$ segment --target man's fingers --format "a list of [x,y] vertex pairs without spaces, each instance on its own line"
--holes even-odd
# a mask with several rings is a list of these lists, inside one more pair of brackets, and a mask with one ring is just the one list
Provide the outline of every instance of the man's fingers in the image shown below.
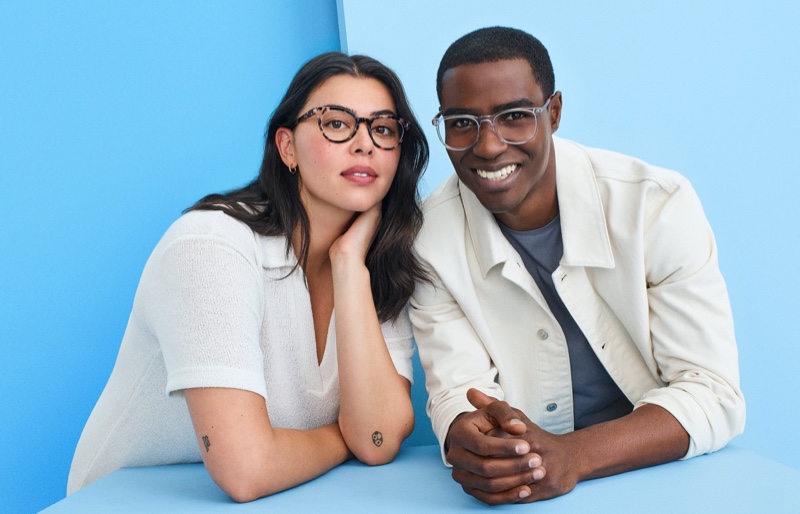
[[454,451],[463,450],[481,457],[516,457],[528,454],[530,451],[530,444],[523,439],[518,439],[507,435],[503,437],[498,437],[491,435],[487,435],[478,430],[460,430],[454,429],[450,431],[449,440],[449,451],[447,455],[448,461],[453,461],[450,454]]
[[[528,483],[542,476],[544,471],[542,459],[538,454],[532,453],[503,456],[486,456],[474,453],[462,447],[453,447],[447,456],[447,460],[453,467],[455,477],[457,471],[467,473],[478,477],[493,478],[523,474],[531,474],[530,479],[522,483]],[[505,489],[509,488],[513,485],[507,485]],[[473,483],[473,487],[479,486]]]
[[507,491],[516,487],[524,486],[536,482],[532,477],[532,470],[512,476],[494,477],[489,478],[469,473],[463,470],[458,470],[454,469],[452,473],[453,479],[465,488],[473,489],[491,493],[499,493]]
[[452,475],[453,479],[460,484],[466,493],[490,505],[496,505],[512,503],[526,503],[550,497],[547,492],[540,490],[538,483],[545,478],[545,470],[541,465],[512,475],[497,477],[486,477],[468,472],[464,470],[454,469]]
[[496,505],[511,504],[519,502],[531,496],[532,490],[528,485],[522,485],[502,492],[489,492],[479,489],[462,486],[463,490],[468,494],[489,505]]
[[468,400],[488,417],[491,424],[500,428],[511,436],[519,436],[525,433],[527,429],[525,422],[520,419],[521,415],[520,412],[510,406],[507,402],[498,400],[487,395],[476,389],[470,389],[467,394]]
[[475,388],[471,388],[467,391],[466,396],[468,400],[476,409],[480,409],[494,402],[498,402],[498,399],[487,395],[481,391]]

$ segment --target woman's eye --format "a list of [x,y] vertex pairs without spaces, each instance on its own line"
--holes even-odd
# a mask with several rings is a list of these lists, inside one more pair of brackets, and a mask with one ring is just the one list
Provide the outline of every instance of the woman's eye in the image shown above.
[[392,136],[397,132],[391,126],[387,125],[379,125],[375,124],[372,129],[373,132],[379,135],[384,136]]
[[323,125],[324,129],[336,132],[345,132],[351,130],[353,122],[341,117],[331,117],[323,120]]

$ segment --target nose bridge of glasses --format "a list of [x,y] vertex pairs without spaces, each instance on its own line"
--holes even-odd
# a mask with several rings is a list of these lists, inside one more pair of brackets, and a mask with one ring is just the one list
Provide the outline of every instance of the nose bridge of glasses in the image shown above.
[[[477,121],[475,139],[473,145],[477,144],[486,137],[486,132],[491,132],[498,141],[503,144],[507,143],[505,139],[499,134],[495,122],[497,115],[490,115],[476,116],[475,118]],[[491,131],[482,131],[481,127],[484,122],[488,122]]]
[[351,137],[354,138],[358,136],[359,128],[363,124],[368,137],[374,145],[379,147],[380,146],[376,143],[372,129],[372,123],[374,120],[373,118],[361,117],[355,117],[355,122],[352,135]]

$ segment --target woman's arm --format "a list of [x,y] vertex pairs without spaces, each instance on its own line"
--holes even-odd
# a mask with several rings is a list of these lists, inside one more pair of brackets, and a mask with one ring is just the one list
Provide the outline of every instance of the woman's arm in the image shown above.
[[256,393],[239,389],[217,388],[194,388],[184,390],[185,396],[204,463],[213,481],[237,502],[248,502],[293,487],[319,476],[352,457],[336,424],[327,425],[311,430],[297,430],[273,428],[270,422],[264,398]]
[[263,267],[254,250],[254,234],[251,229],[221,212],[198,211],[189,213],[176,222],[164,237],[148,263],[137,298],[146,314],[146,322],[159,341],[167,373],[167,392],[182,391],[187,403],[201,454],[212,479],[236,501],[247,501],[295,486],[322,474],[351,456],[336,424],[305,431],[272,428],[265,399],[267,392],[262,344],[265,309],[271,308],[265,302]]
[[359,460],[370,465],[384,464],[394,459],[402,442],[412,432],[414,421],[413,409],[410,398],[410,382],[397,372],[385,343],[372,297],[369,272],[365,264],[365,257],[380,220],[380,205],[360,215],[345,234],[334,243],[329,252],[332,265],[334,295],[336,336],[340,389],[339,427],[348,447]]

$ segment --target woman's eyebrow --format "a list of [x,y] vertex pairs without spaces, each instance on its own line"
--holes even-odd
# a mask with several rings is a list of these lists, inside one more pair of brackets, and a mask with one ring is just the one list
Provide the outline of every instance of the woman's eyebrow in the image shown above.
[[389,109],[382,109],[384,110],[374,111],[371,114],[372,117],[376,116],[389,115],[396,116],[396,114],[393,110]]

